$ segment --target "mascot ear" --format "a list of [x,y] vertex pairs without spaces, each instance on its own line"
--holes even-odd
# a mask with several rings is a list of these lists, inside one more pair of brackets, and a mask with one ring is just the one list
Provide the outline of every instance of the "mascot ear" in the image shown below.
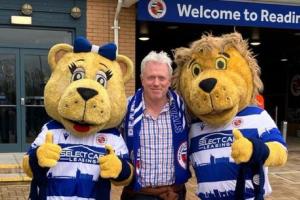
[[191,54],[192,56],[191,49],[182,47],[180,48],[178,48],[174,50],[174,58],[175,62],[178,67],[183,67],[187,62],[191,60]]
[[53,46],[50,50],[48,56],[48,62],[50,66],[52,71],[54,71],[55,67],[56,67],[58,62],[66,53],[73,52],[73,47],[71,45],[62,43],[63,44],[58,44]]
[[123,78],[125,83],[132,78],[133,78],[133,64],[131,60],[127,57],[123,55],[118,54],[116,59],[120,66],[123,73]]

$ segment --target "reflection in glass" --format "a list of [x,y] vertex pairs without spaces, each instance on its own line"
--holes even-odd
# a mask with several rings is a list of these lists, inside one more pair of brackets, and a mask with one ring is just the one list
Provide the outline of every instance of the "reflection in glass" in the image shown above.
[[0,54],[0,105],[15,105],[16,103],[16,80],[15,75],[16,59],[15,55],[9,54]]
[[11,28],[1,27],[0,30],[0,44],[5,45],[17,44],[23,46],[29,47],[34,45],[35,46],[43,47],[47,46],[49,47],[55,45],[53,44],[61,43],[65,43],[72,44],[72,32],[68,31],[54,30],[41,30],[35,29],[15,28]]
[[37,136],[41,131],[41,129],[45,123],[46,123],[50,120],[52,120],[48,116],[44,108],[42,107],[27,107],[26,110],[26,120],[27,118],[26,125],[26,142],[28,143],[32,143]]
[[0,143],[15,143],[17,142],[16,125],[16,108],[14,107],[0,107]]
[[24,59],[25,67],[25,82],[26,100],[26,104],[37,105],[43,105],[42,99],[43,95],[44,88],[49,78],[50,74],[50,69],[48,66],[47,60],[47,56],[43,55],[26,55]]
[[25,78],[26,108],[26,143],[32,143],[37,136],[41,129],[44,124],[50,120],[44,108],[44,101],[43,94],[44,88],[50,76],[50,69],[47,62],[47,56],[43,55],[29,54],[24,55]]

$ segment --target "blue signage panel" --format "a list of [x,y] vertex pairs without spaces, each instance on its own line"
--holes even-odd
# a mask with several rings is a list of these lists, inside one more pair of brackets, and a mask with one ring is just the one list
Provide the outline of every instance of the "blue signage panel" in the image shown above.
[[254,3],[244,2],[239,2],[216,0],[140,0],[138,3],[138,20],[149,21],[156,21],[173,22],[184,23],[207,24],[229,25],[240,26],[270,27],[277,28],[300,29],[300,6],[293,6],[273,4]]

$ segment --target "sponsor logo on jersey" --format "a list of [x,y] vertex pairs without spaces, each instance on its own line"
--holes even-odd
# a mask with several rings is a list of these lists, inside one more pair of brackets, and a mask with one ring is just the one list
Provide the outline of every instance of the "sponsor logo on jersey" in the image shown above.
[[98,158],[103,155],[105,150],[104,151],[104,147],[102,151],[93,147],[83,145],[79,145],[70,144],[66,145],[63,145],[62,151],[60,157],[60,161],[63,162],[78,162],[90,164],[98,164]]
[[150,0],[148,6],[148,11],[150,15],[154,18],[158,19],[163,17],[166,13],[167,8],[165,2],[162,0]]
[[187,168],[187,142],[183,142],[179,147],[177,155],[177,159],[181,167],[185,169]]
[[198,144],[198,149],[201,150],[213,149],[217,148],[230,147],[233,141],[233,137],[231,133],[220,133],[216,132],[218,133],[211,133],[199,139]]

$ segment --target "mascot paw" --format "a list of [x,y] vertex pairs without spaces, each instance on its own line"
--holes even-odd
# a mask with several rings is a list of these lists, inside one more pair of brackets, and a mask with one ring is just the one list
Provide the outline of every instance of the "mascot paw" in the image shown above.
[[32,171],[30,167],[29,160],[29,155],[25,155],[23,158],[22,162],[22,166],[23,170],[27,176],[29,176],[31,179],[33,176]]
[[100,176],[103,178],[117,178],[119,175],[122,169],[122,163],[120,159],[116,156],[112,147],[108,145],[105,146],[105,147],[108,152],[108,154],[99,158],[100,170]]
[[233,129],[234,141],[231,147],[232,150],[231,155],[234,160],[237,164],[242,163],[248,162],[250,159],[253,152],[253,145],[248,139],[243,136],[241,132],[237,129]]
[[268,166],[282,166],[287,162],[287,158],[288,156],[286,148],[281,144],[277,142],[268,142],[266,144],[270,151],[270,153],[266,161],[265,160],[265,165]]
[[46,135],[45,143],[40,146],[37,150],[37,154],[38,162],[41,167],[54,167],[57,163],[57,162],[60,158],[60,154],[62,150],[60,146],[56,144],[53,144],[53,136],[51,132],[48,132]]

